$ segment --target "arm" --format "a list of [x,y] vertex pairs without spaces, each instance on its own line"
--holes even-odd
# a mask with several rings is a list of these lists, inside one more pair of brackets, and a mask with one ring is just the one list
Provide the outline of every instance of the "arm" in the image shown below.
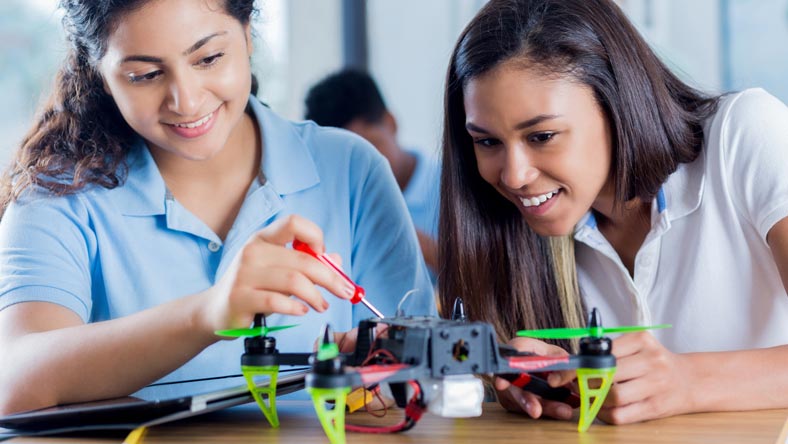
[[434,272],[438,273],[437,242],[426,233],[417,228],[416,231],[419,244],[427,266]]
[[[328,305],[313,284],[321,285],[342,298],[349,298],[343,292],[344,284],[339,277],[309,256],[284,246],[296,237],[306,242],[317,251],[323,252],[322,231],[304,218],[294,216],[276,222],[250,239],[227,272],[216,285],[204,291],[122,318],[102,322],[85,324],[76,313],[59,305],[43,302],[25,302],[12,305],[0,311],[0,375],[0,414],[52,405],[127,395],[174,370],[218,339],[213,334],[214,330],[249,326],[255,313],[275,312],[297,315],[306,313],[308,309],[304,302],[322,313]],[[290,298],[290,294],[298,296],[300,301]]]
[[[403,307],[408,315],[434,315],[436,311],[432,288],[413,225],[403,198],[388,164],[372,147],[357,147],[357,159],[351,173],[351,184],[356,187],[351,192],[351,219],[353,250],[351,261],[352,272],[358,283],[365,287],[371,302],[387,316],[394,315],[400,299],[409,291],[415,289],[419,291],[411,296]],[[360,320],[369,317],[369,312],[362,307],[357,307],[354,316],[354,325]]]
[[[788,373],[774,370],[788,368],[788,345],[769,348],[737,351],[677,354],[668,351],[648,332],[625,334],[614,340],[613,350],[618,362],[613,386],[599,415],[605,422],[616,424],[631,423],[681,414],[701,412],[751,410],[788,407]],[[785,286],[788,275],[788,218],[784,218],[771,229],[766,237]],[[574,379],[574,371],[552,374],[548,381],[554,387],[563,385]]]

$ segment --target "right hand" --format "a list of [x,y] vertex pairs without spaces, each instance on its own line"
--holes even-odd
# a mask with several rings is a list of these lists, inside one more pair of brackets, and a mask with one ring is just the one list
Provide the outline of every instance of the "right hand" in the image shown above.
[[[274,313],[300,316],[306,314],[310,307],[322,313],[330,306],[315,286],[320,285],[341,299],[349,299],[353,296],[344,280],[328,267],[308,254],[288,248],[286,245],[296,239],[304,242],[320,255],[324,250],[322,230],[314,223],[300,216],[294,215],[276,221],[250,238],[217,283],[202,294],[207,300],[201,317],[211,334],[216,330],[248,327],[257,313],[268,315]],[[339,262],[338,256],[332,255],[333,260]]]
[[[520,389],[504,379],[497,377],[494,384],[497,393],[499,403],[509,411],[517,413],[524,413],[535,419],[544,415],[557,419],[572,419],[572,408],[567,404],[557,401],[544,399],[533,393]],[[561,356],[568,355],[567,351],[557,346],[535,339],[518,337],[511,340],[507,343],[520,351],[525,351],[544,356]]]

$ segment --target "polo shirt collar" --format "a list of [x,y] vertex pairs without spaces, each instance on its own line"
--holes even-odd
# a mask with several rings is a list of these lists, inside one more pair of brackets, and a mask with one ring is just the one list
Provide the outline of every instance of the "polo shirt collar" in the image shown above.
[[703,150],[693,162],[689,163],[680,164],[676,171],[670,175],[662,188],[664,192],[665,204],[668,210],[668,217],[670,222],[686,216],[698,209],[702,200],[705,181],[705,150]]
[[168,193],[164,181],[144,139],[138,137],[133,143],[127,158],[128,171],[125,183],[113,191],[124,215],[131,216],[149,216],[165,214],[165,202]]
[[254,97],[250,97],[250,103],[261,129],[263,140],[262,170],[266,179],[280,195],[292,194],[319,184],[319,176],[315,162],[306,143],[302,137],[299,127],[291,122],[278,116]]
[[[250,96],[249,103],[261,131],[263,142],[263,152],[261,169],[268,185],[272,186],[280,196],[294,193],[311,187],[319,183],[319,177],[314,160],[296,125],[278,116],[265,106],[255,96]],[[127,158],[128,172],[125,184],[113,190],[125,216],[148,216],[166,214],[166,201],[169,194],[160,172],[144,140],[139,136],[133,143]]]

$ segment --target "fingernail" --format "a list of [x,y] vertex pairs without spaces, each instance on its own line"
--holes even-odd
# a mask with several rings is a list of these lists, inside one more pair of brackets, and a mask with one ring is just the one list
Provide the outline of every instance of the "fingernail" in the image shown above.
[[551,373],[550,375],[549,373],[547,380],[548,384],[552,387],[557,387],[560,383],[560,376],[556,373]]
[[301,310],[302,314],[306,314],[308,311],[309,310],[308,307],[302,305],[301,308]]
[[325,311],[329,308],[329,304],[328,302],[324,300],[322,305],[323,311]]

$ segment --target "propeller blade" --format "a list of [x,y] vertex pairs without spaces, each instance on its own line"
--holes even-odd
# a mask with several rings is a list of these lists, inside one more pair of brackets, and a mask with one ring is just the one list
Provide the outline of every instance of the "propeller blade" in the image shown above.
[[606,328],[593,327],[589,328],[563,328],[532,330],[522,330],[517,332],[517,336],[528,337],[542,339],[571,339],[584,337],[599,336],[599,334],[594,334],[596,328],[600,334],[631,332],[666,328],[670,328],[671,324],[660,324],[649,326],[626,326]]
[[643,331],[647,330],[658,329],[670,328],[673,326],[670,324],[657,324],[659,325],[643,326],[624,326],[607,328],[603,328],[604,333],[618,333],[638,331]]
[[297,326],[295,325],[284,325],[286,326],[259,327],[245,328],[222,330],[215,331],[216,335],[228,337],[241,337],[264,336],[271,332],[285,329]]
[[588,328],[555,328],[553,329],[523,330],[517,332],[517,336],[545,339],[570,339],[583,337],[591,335]]

